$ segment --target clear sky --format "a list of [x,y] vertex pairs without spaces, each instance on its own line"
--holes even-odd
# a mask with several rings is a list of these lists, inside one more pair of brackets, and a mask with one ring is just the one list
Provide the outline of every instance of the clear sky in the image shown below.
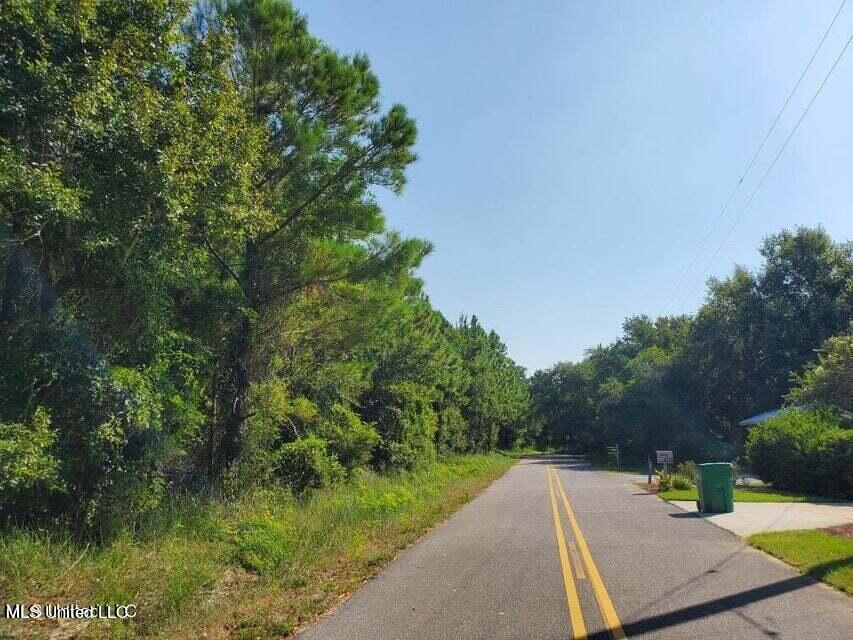
[[[296,0],[312,31],[343,52],[366,51],[380,79],[385,103],[404,103],[419,122],[418,162],[410,170],[410,182],[402,196],[381,195],[391,225],[407,234],[431,239],[436,247],[420,271],[433,304],[453,321],[461,314],[474,314],[502,336],[515,360],[532,371],[562,360],[578,360],[586,348],[615,340],[627,315],[694,311],[704,298],[703,268],[853,30],[853,2],[848,3],[749,177],[669,308],[665,304],[837,10],[841,0],[785,2],[655,2],[462,0],[442,2]],[[784,227],[821,224],[838,241],[853,237],[853,56],[852,44],[768,179],[707,273],[725,276],[735,263],[756,267],[761,238]]]

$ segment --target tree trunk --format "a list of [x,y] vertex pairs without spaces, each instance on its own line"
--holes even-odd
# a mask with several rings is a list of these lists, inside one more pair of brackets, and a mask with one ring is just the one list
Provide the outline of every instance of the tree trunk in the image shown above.
[[223,412],[224,423],[217,461],[220,471],[230,466],[239,456],[243,442],[243,426],[248,414],[247,401],[251,384],[253,337],[255,321],[254,314],[260,310],[260,295],[258,283],[258,251],[254,242],[248,240],[244,252],[245,264],[244,281],[242,285],[247,305],[253,315],[245,315],[236,323],[232,337],[229,358],[229,381],[225,389],[227,402]]
[[17,308],[22,303],[21,298],[24,281],[24,260],[23,249],[13,242],[8,247],[4,272],[4,277],[2,301],[0,305],[0,326],[12,325],[17,317]]

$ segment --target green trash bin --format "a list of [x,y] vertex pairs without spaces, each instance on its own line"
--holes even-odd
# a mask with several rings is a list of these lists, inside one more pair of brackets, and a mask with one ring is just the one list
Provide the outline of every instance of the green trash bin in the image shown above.
[[733,501],[733,474],[732,465],[728,463],[707,463],[696,465],[696,483],[698,491],[698,497],[697,506],[700,512],[713,513],[728,513],[734,511]]

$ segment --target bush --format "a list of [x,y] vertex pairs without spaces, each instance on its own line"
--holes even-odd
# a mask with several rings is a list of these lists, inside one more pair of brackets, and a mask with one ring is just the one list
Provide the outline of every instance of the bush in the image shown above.
[[108,366],[58,307],[49,314],[22,315],[21,324],[4,328],[4,362],[0,369],[0,423],[5,423],[0,436],[6,486],[0,501],[15,500],[9,508],[19,523],[50,521],[72,527],[78,533],[108,535],[113,524],[132,525],[158,504],[165,490],[165,472],[183,456],[183,448],[163,420],[166,415],[176,417],[175,424],[185,424],[191,412],[166,409],[157,376],[166,376],[166,371]]
[[671,490],[673,487],[673,474],[660,470],[656,471],[658,490],[662,492]]
[[296,544],[296,537],[292,527],[281,521],[270,516],[257,516],[237,524],[234,539],[237,549],[237,558],[242,565],[248,569],[261,573],[271,573],[279,568],[292,557]]
[[672,488],[678,490],[688,490],[693,488],[693,480],[689,477],[682,475],[678,474],[674,474],[672,477],[671,484]]
[[692,478],[676,473],[670,473],[659,470],[654,473],[656,473],[658,486],[658,490],[662,492],[673,490],[688,490],[694,487]]
[[328,442],[313,436],[309,436],[284,445],[280,449],[280,473],[282,477],[295,493],[299,494],[311,489],[321,488],[337,482],[344,474],[343,468],[334,456],[328,453]]
[[[359,416],[344,404],[334,404],[328,412],[322,413],[315,403],[303,396],[292,395],[281,380],[273,380],[254,385],[251,393],[252,413],[247,425],[243,448],[233,481],[235,493],[252,486],[264,486],[275,474],[282,474],[289,478],[295,491],[300,492],[308,488],[326,485],[340,474],[341,467],[350,472],[369,463],[374,449],[379,442],[380,436],[372,425],[361,420]],[[308,466],[314,468],[320,474],[312,478],[298,478]],[[289,442],[294,440],[303,444],[296,444],[280,446],[281,442]],[[305,461],[314,455],[316,464]],[[301,463],[294,460],[302,456]],[[311,453],[307,451],[312,448],[317,449]]]
[[678,463],[676,469],[677,474],[691,480],[695,479],[696,471],[696,463],[692,460],[685,460],[685,461]]
[[432,404],[431,390],[419,384],[410,382],[403,382],[387,386],[376,399],[378,409],[375,421],[383,442],[374,451],[372,462],[376,469],[385,471],[396,470],[411,470],[419,464],[433,461],[436,455],[435,438],[438,419]]
[[11,513],[17,503],[33,501],[33,496],[63,490],[58,471],[58,462],[50,451],[56,440],[56,433],[51,428],[48,412],[40,406],[35,412],[29,424],[8,424],[0,423],[0,514],[7,512]]
[[853,498],[853,430],[849,429],[836,428],[823,433],[818,440],[813,451],[814,469],[821,471],[809,475],[816,495],[834,496]]
[[775,417],[751,429],[747,438],[747,454],[754,471],[763,481],[771,483],[775,488],[829,496],[853,498],[853,430],[842,428],[832,414],[826,411],[806,411],[788,410]]
[[442,409],[438,414],[438,427],[436,435],[436,444],[438,453],[445,455],[464,452],[468,449],[467,428],[467,424],[458,407],[452,405]]
[[300,396],[293,397],[282,380],[269,380],[253,384],[250,393],[250,416],[247,420],[243,437],[243,444],[237,464],[230,469],[230,477],[226,477],[226,487],[233,496],[250,487],[266,486],[281,470],[282,442],[289,442],[306,433],[308,426],[318,421],[317,407],[309,400]]
[[398,471],[410,471],[415,469],[422,461],[420,453],[407,443],[389,442],[383,442],[377,449],[374,458],[374,464],[378,470],[387,472]]
[[349,471],[368,464],[373,450],[379,442],[380,436],[374,427],[368,423],[363,422],[352,410],[341,404],[335,404],[332,408],[329,417],[321,420],[315,434],[328,442],[328,447],[343,467]]

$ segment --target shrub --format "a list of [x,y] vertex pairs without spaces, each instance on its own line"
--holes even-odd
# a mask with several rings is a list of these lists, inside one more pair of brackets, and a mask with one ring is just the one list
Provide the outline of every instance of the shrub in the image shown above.
[[380,471],[392,471],[397,470],[410,471],[416,468],[421,461],[421,457],[418,452],[413,447],[406,443],[390,442],[383,442],[377,449],[375,454],[374,463]]
[[282,454],[290,450],[279,447],[280,443],[312,437],[325,442],[326,450],[337,462],[349,472],[368,463],[380,437],[372,425],[361,420],[359,416],[344,404],[334,404],[326,414],[322,413],[315,403],[303,396],[292,395],[281,380],[270,380],[253,386],[251,394],[252,414],[248,422],[236,480],[236,489],[265,484],[283,466]]
[[685,460],[685,461],[678,463],[676,469],[676,473],[679,475],[689,479],[692,481],[695,477],[696,473],[696,463],[692,460]]
[[654,473],[656,473],[658,486],[658,490],[664,492],[674,489],[679,490],[690,490],[693,486],[693,482],[691,478],[677,473],[670,473],[659,470]]
[[824,432],[819,438],[815,445],[813,452],[813,471],[820,471],[809,475],[815,493],[819,495],[834,496],[853,498],[853,430],[849,429],[836,428]]
[[662,492],[671,490],[673,487],[673,474],[660,470],[656,471],[658,490]]
[[48,412],[40,406],[35,412],[29,424],[8,424],[0,423],[0,513],[13,510],[16,503],[31,501],[35,495],[65,490],[59,478],[58,461],[50,451],[56,440],[56,433],[51,428]]
[[450,405],[444,408],[438,413],[438,426],[436,436],[436,444],[438,452],[443,455],[463,452],[468,448],[467,429],[467,424],[458,407]]
[[292,399],[285,384],[279,380],[272,380],[253,384],[249,395],[250,409],[250,416],[246,421],[243,443],[237,463],[229,471],[225,484],[229,493],[235,495],[248,488],[267,485],[280,471],[282,451],[280,447],[282,440],[289,441],[300,434],[293,425],[303,419],[312,419],[316,414],[316,408],[310,403]]
[[747,436],[747,453],[754,470],[763,481],[770,483],[776,488],[830,496],[853,497],[853,431],[840,427],[838,422],[828,411],[804,411],[788,410],[765,422],[752,428]]
[[309,436],[284,445],[280,449],[280,465],[279,470],[282,477],[295,493],[303,493],[308,490],[327,486],[341,479],[344,473],[343,468],[334,456],[329,454],[327,442],[314,436]]
[[403,382],[387,386],[377,398],[376,424],[383,442],[374,452],[372,463],[378,470],[412,469],[420,463],[435,460],[435,437],[438,419],[432,404],[432,391],[420,384],[409,382]]
[[[0,436],[5,477],[9,482],[0,501],[16,500],[12,510],[20,523],[50,520],[68,526],[83,534],[109,534],[112,524],[133,524],[158,504],[165,490],[164,472],[184,454],[164,422],[165,413],[175,418],[175,425],[187,422],[190,411],[178,412],[174,404],[164,413],[164,401],[159,384],[168,371],[108,366],[60,307],[47,314],[22,315],[20,324],[5,328],[3,362],[0,368],[0,423],[5,423]],[[9,492],[13,481],[18,498],[13,498]]]
[[671,485],[673,489],[680,490],[688,490],[693,488],[693,480],[689,477],[683,475],[677,474],[672,475]]
[[365,466],[370,460],[373,449],[379,443],[380,437],[375,428],[371,425],[362,421],[354,412],[344,405],[335,403],[332,408],[329,417],[320,420],[319,425],[315,430],[317,435],[328,442],[328,447],[343,467],[350,471],[358,467]]
[[296,540],[293,529],[284,522],[271,516],[256,516],[237,524],[234,539],[237,549],[237,558],[242,565],[248,569],[261,573],[270,573],[279,568],[291,558],[296,545]]

